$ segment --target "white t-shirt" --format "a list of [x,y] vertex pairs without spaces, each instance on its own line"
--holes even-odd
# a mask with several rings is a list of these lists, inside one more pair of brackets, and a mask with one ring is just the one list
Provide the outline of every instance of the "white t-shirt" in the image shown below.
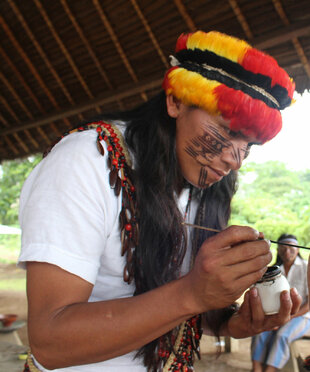
[[[308,301],[308,297],[307,274],[307,262],[298,256],[296,258],[288,273],[287,278],[291,288],[295,287],[302,298],[302,304],[304,304]],[[309,311],[302,316],[310,319],[310,313]],[[283,265],[281,265],[280,268],[283,274],[285,275],[285,270]]]
[[[133,284],[128,285],[123,279],[123,269],[125,265],[126,258],[121,256],[121,247],[119,227],[119,215],[121,208],[121,197],[116,197],[109,183],[109,169],[107,165],[107,154],[106,143],[101,141],[106,153],[103,157],[99,152],[96,145],[97,134],[95,130],[73,133],[63,138],[41,162],[34,169],[24,184],[20,199],[20,223],[22,230],[22,247],[18,265],[25,268],[25,262],[30,261],[48,262],[80,277],[94,285],[89,301],[100,301],[133,296],[134,288]],[[141,359],[133,359],[135,351],[116,358],[97,363],[53,370],[57,372],[126,372],[146,372]],[[180,211],[184,213],[188,198],[188,188],[180,194],[179,205]],[[183,275],[188,271],[190,256],[188,248],[182,267]],[[187,220],[193,222],[196,207],[192,204]],[[41,366],[37,363],[38,367],[44,371],[48,371]]]

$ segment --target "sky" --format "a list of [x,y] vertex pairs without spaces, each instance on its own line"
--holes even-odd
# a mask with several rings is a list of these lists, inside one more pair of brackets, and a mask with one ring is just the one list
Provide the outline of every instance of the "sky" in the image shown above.
[[270,160],[275,160],[284,162],[289,170],[301,170],[310,169],[310,92],[306,92],[302,95],[294,95],[296,102],[291,106],[282,111],[283,125],[281,132],[272,140],[262,146],[253,146],[249,155],[244,164],[252,161],[257,163],[261,163]]

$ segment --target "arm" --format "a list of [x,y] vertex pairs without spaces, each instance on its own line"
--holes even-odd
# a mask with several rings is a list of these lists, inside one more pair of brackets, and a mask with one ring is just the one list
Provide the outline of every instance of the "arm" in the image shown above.
[[56,266],[43,263],[30,262],[27,266],[27,287],[29,303],[29,338],[32,351],[40,363],[50,369],[74,365],[92,363],[115,357],[133,350],[151,341],[191,316],[192,314],[183,300],[182,295],[184,289],[182,280],[176,281],[142,295],[134,297],[90,303],[87,302],[93,286],[82,279],[63,270]]
[[[198,254],[193,268],[190,273],[180,279],[141,295],[133,297],[93,303],[87,302],[93,286],[84,280],[53,265],[41,263],[28,263],[27,286],[29,306],[29,338],[32,352],[41,364],[50,369],[74,365],[98,362],[129,352],[138,348],[165,333],[190,316],[213,309],[225,307],[236,300],[247,288],[262,276],[271,258],[269,246],[265,240],[257,240],[259,234],[249,227],[232,227],[206,241],[202,246]],[[290,313],[291,305],[286,308],[286,313]]]
[[[171,329],[192,315],[214,308],[225,306],[261,275],[270,259],[267,242],[257,240],[237,245],[233,248],[238,254],[226,248],[227,242],[257,239],[257,233],[248,228],[235,228],[218,235],[204,244],[197,258],[194,269],[185,277],[142,295],[130,298],[93,303],[87,302],[93,286],[80,278],[52,265],[40,263],[28,263],[29,328],[30,344],[33,352],[40,363],[48,368],[55,368],[78,364],[90,363],[111,358],[136,349]],[[238,255],[249,257],[238,266]],[[235,272],[245,272],[238,279],[234,280]],[[254,252],[249,255],[248,251]]]

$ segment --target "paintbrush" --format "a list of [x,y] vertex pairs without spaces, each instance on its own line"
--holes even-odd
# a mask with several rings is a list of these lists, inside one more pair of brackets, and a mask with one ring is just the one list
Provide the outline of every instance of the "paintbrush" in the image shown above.
[[[188,223],[184,222],[182,222],[182,224],[187,226],[199,229],[215,232],[221,232],[221,230],[210,228],[198,225]],[[307,247],[293,244],[287,243],[286,243],[282,245],[285,245],[310,250],[310,247]],[[268,240],[272,243],[277,244],[283,244],[278,241],[274,241],[269,239],[266,240]]]

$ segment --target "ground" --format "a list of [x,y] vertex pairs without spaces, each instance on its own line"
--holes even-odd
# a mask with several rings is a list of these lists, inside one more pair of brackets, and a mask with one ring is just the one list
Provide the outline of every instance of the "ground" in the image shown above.
[[[251,371],[250,350],[250,338],[241,340],[232,344],[232,353],[227,353],[223,352],[217,358],[216,351],[215,340],[213,337],[205,336],[201,345],[202,356],[201,361],[197,362],[195,366],[195,372],[227,372],[242,372]],[[0,313],[14,313],[18,314],[18,319],[27,321],[27,303],[25,290],[10,290],[0,289]],[[22,372],[24,362],[18,359],[18,354],[26,348],[11,345],[3,343],[2,351],[0,348],[0,372]],[[25,272],[14,265],[8,265],[0,264],[0,282],[3,280],[15,280],[22,281],[25,277]],[[310,342],[304,341],[299,341],[300,345],[301,355],[304,357],[310,354]],[[17,332],[23,344],[28,348],[27,327],[24,327]],[[290,361],[283,371],[288,372],[292,372],[292,365]]]

